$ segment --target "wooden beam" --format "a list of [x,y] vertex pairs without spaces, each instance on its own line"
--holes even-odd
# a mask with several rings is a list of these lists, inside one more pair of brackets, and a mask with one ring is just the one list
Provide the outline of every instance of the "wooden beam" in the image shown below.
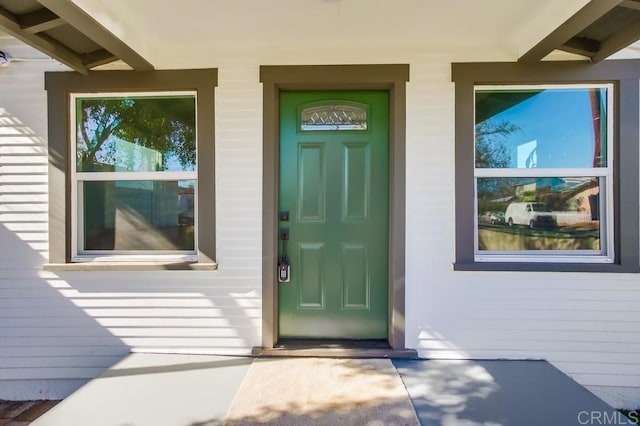
[[68,66],[72,69],[82,74],[88,75],[89,71],[79,56],[63,45],[55,40],[32,33],[23,30],[18,22],[17,17],[5,9],[0,7],[0,28],[10,35]]
[[141,71],[154,69],[153,65],[150,63],[125,43],[108,30],[92,17],[75,4],[72,0],[36,0],[41,4],[49,9],[83,34],[114,55],[125,62],[135,70]]
[[106,50],[102,49],[82,55],[82,59],[86,66],[90,69],[98,66],[107,64],[118,60],[118,58]]
[[640,11],[640,2],[633,0],[625,0],[619,5],[626,8],[635,10]]
[[559,49],[567,52],[584,56],[591,58],[600,50],[601,44],[599,41],[591,39],[584,37],[574,37],[565,43],[559,48]]
[[597,63],[603,60],[622,49],[640,40],[640,19],[636,19],[636,20],[621,30],[602,42],[601,48],[591,59],[593,63]]
[[555,49],[561,48],[562,45],[617,6],[621,4],[624,0],[592,0],[584,6],[584,7],[549,34],[518,59],[518,62],[529,63],[540,61]]
[[64,20],[59,17],[48,9],[44,8],[39,10],[16,16],[17,21],[23,30],[32,33],[39,33],[61,26],[65,24]]

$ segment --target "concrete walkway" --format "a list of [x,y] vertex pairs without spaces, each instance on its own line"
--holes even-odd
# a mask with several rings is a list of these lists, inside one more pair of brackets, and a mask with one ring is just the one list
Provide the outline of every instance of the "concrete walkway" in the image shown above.
[[[615,419],[617,425],[630,423],[613,409],[545,361],[479,361],[383,360],[373,363],[345,363],[344,359],[324,359],[322,375],[324,389],[330,389],[332,379],[338,396],[327,405],[318,406],[308,397],[321,381],[308,378],[286,382],[287,393],[275,387],[289,377],[303,374],[273,360],[233,357],[151,354],[132,354],[77,391],[31,424],[38,426],[86,425],[97,426],[205,426],[224,425],[228,414],[233,413],[232,424],[335,424],[344,412],[356,413],[360,410],[368,410],[369,415],[350,417],[349,424],[376,425],[414,424],[415,420],[405,421],[398,417],[376,418],[390,398],[398,399],[398,387],[390,388],[389,374],[400,378],[400,393],[407,395],[408,407],[415,409],[415,415],[402,417],[417,419],[423,425],[462,426],[480,425],[557,426],[597,424],[596,419]],[[375,377],[383,375],[386,381],[371,385],[370,391],[345,392],[344,388],[361,375]],[[272,415],[285,396],[307,400],[289,406],[298,408],[295,418]],[[242,416],[242,407],[253,405],[245,399],[253,393],[261,399],[263,416]],[[260,387],[260,383],[271,381],[275,386]],[[254,362],[259,363],[260,368],[251,368]],[[345,378],[345,367],[352,378]],[[287,388],[298,385],[299,390]],[[389,393],[380,392],[381,387]]]

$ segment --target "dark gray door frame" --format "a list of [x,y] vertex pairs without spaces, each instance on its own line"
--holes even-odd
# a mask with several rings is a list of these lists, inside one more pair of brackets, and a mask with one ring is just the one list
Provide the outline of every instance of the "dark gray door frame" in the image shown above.
[[279,94],[281,90],[388,90],[390,105],[389,142],[390,179],[389,220],[389,343],[394,350],[405,349],[405,185],[406,113],[406,83],[409,79],[409,65],[388,65],[329,65],[307,66],[260,66],[260,80],[263,85],[263,181],[262,262],[262,348],[273,348],[278,339],[278,285],[275,274],[277,255],[277,227],[279,152]]

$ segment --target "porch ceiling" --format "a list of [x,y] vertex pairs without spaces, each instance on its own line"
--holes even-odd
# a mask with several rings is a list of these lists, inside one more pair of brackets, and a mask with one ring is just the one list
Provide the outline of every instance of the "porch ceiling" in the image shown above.
[[550,33],[518,59],[522,62],[533,62],[541,60],[556,49],[586,57],[593,63],[599,62],[640,40],[640,0],[591,0],[589,3]]
[[14,37],[68,66],[79,73],[86,74],[92,68],[121,59],[134,69],[143,70],[153,69],[152,65],[72,2],[68,0],[0,0],[0,29]]
[[537,61],[558,49],[588,58],[596,63],[640,38],[640,0],[486,0],[479,2],[464,0],[245,0],[161,0],[0,0],[0,29],[33,46],[52,57],[83,73],[96,66],[118,59],[137,70],[159,68],[193,68],[217,66],[218,53],[247,49],[264,64],[279,62],[277,51],[298,51],[300,63],[318,63],[316,52],[343,52],[327,56],[343,61],[371,48],[387,47],[393,52],[406,48],[427,48],[436,52],[445,52],[457,62],[506,60]]

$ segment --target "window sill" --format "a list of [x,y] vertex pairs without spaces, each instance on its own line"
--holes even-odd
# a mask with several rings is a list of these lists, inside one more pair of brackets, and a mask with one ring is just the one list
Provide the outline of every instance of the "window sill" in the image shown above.
[[57,263],[48,263],[43,266],[43,270],[52,272],[71,271],[147,271],[170,270],[187,270],[210,271],[217,270],[218,264],[214,262],[205,262],[166,261],[132,262],[134,261],[125,262],[113,262],[102,261],[98,262]]
[[623,273],[640,273],[640,266],[626,266],[618,264],[596,263],[553,263],[533,262],[529,263],[521,262],[459,262],[453,264],[453,271],[503,271],[508,272],[512,271],[531,272],[578,272]]

